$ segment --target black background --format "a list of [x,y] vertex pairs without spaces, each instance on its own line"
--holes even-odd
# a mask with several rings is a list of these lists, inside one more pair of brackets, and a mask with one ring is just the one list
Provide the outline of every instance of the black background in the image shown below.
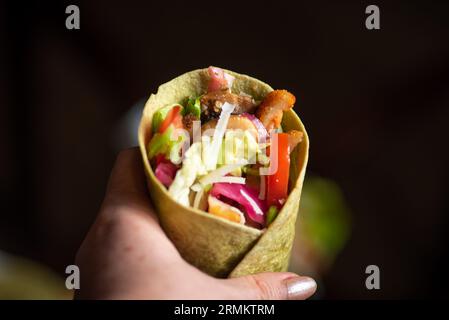
[[[325,298],[405,298],[448,297],[448,198],[449,44],[449,4],[442,2],[419,2],[399,1],[384,3],[351,1],[269,2],[211,2],[135,1],[10,1],[1,3],[0,60],[0,155],[0,249],[35,259],[49,266],[62,275],[66,265],[70,264],[100,205],[106,181],[117,151],[112,138],[119,119],[131,106],[154,91],[158,85],[186,71],[210,65],[220,66],[264,80],[276,88],[287,88],[299,98],[296,108],[308,130],[311,141],[309,172],[335,180],[342,188],[353,213],[353,232],[349,242],[324,282],[326,290],[320,294]],[[365,266],[376,263],[381,269],[381,291],[367,291],[364,285]],[[365,7],[377,3],[381,14],[381,29],[372,31],[365,29]],[[81,12],[81,30],[67,30],[65,9],[68,4],[77,4]]]

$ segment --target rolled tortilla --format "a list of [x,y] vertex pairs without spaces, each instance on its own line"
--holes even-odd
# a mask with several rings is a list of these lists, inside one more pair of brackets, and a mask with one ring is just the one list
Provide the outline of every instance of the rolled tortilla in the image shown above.
[[[186,98],[200,95],[206,92],[209,78],[207,69],[199,69],[184,74],[160,86],[156,94],[151,95],[144,108],[138,134],[140,148],[147,178],[150,195],[157,212],[162,227],[185,260],[205,272],[216,277],[235,277],[262,272],[287,271],[295,230],[295,225],[308,158],[309,140],[302,122],[293,110],[285,111],[282,122],[283,131],[298,130],[304,132],[304,138],[291,154],[290,182],[289,186],[290,194],[275,220],[265,230],[260,230],[226,220],[197,209],[184,206],[176,202],[156,177],[151,167],[147,154],[147,147],[152,135],[152,117],[157,109],[175,103],[183,103]],[[232,92],[250,94],[256,100],[262,100],[273,89],[268,85],[254,78],[223,69],[235,77],[232,88]]]

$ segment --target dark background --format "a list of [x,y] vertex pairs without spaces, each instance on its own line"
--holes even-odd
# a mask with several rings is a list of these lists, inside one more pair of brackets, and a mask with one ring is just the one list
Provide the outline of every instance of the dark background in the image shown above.
[[[307,128],[311,139],[311,152],[308,172],[335,180],[341,187],[353,213],[353,229],[351,239],[324,280],[323,298],[410,298],[447,297],[449,225],[448,171],[449,77],[449,5],[443,2],[366,2],[314,1],[289,4],[281,2],[215,2],[202,3],[162,1],[157,2],[73,1],[9,1],[0,4],[0,147],[0,249],[40,261],[62,275],[66,266],[70,264],[101,203],[107,178],[117,152],[116,133],[119,120],[133,105],[157,89],[158,85],[186,71],[210,65],[220,66],[264,80],[276,88],[287,88],[299,98],[296,108]],[[381,271],[381,290],[368,291],[365,287],[365,266],[377,264]],[[372,31],[365,29],[365,7],[377,3],[381,14],[381,30]],[[65,9],[68,4],[77,4],[81,12],[81,30],[67,30]]]

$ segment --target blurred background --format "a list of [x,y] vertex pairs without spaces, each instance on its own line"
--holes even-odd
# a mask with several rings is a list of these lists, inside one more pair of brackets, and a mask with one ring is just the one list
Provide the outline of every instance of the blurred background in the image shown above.
[[[215,65],[253,76],[269,83],[275,88],[286,88],[298,97],[296,110],[307,127],[311,142],[310,158],[292,262],[292,270],[318,277],[320,286],[316,299],[335,299],[448,298],[449,270],[448,130],[449,108],[449,3],[397,1],[386,3],[358,1],[296,1],[293,5],[281,1],[224,3],[102,1],[0,1],[0,298],[71,298],[64,286],[65,267],[73,262],[77,249],[99,209],[108,176],[118,150],[133,144],[136,124],[145,99],[162,83],[189,70]],[[370,3],[380,6],[380,30],[370,31],[365,28],[365,9]],[[365,268],[372,263],[380,267],[381,290],[367,290]],[[81,19],[80,30],[67,30],[65,7],[71,4],[79,5]]]

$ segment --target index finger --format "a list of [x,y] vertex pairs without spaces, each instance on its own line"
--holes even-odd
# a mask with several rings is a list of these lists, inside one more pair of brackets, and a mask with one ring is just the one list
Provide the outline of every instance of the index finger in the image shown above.
[[116,204],[125,203],[136,203],[149,205],[149,198],[145,183],[145,175],[139,149],[136,147],[120,151],[111,173],[108,184],[105,198],[105,202],[111,201]]

